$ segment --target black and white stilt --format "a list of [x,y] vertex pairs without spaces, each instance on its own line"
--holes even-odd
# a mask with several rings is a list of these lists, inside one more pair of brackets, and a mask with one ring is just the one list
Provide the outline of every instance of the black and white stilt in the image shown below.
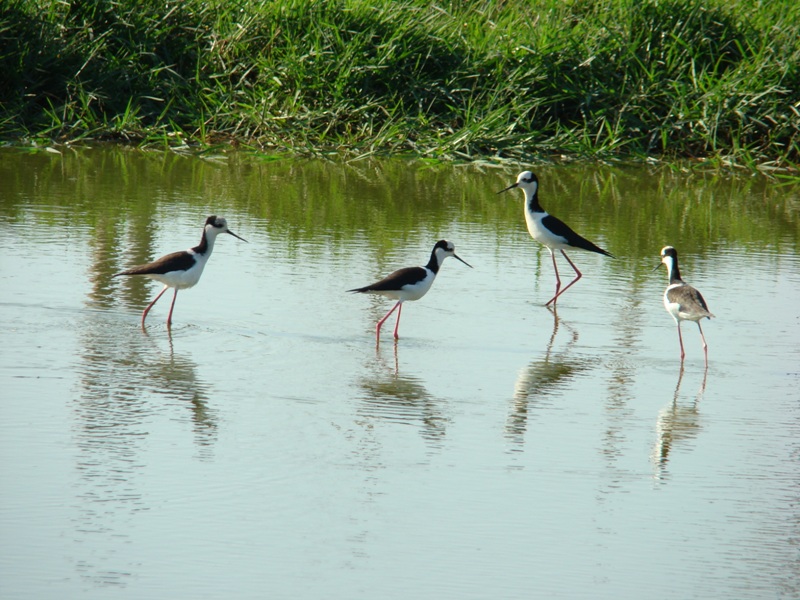
[[200,244],[190,249],[169,254],[149,263],[131,268],[116,274],[114,276],[140,275],[164,284],[164,288],[143,311],[141,321],[142,329],[145,325],[145,320],[149,311],[169,287],[174,289],[174,295],[167,319],[167,325],[171,326],[174,307],[178,291],[190,288],[197,284],[202,274],[204,268],[211,255],[217,235],[227,233],[243,241],[245,240],[228,229],[227,221],[223,218],[216,216],[209,216],[204,225],[203,232]]
[[403,268],[392,273],[379,281],[367,286],[348,290],[349,292],[378,294],[393,299],[397,300],[396,305],[376,324],[376,340],[379,341],[381,326],[396,309],[398,312],[393,338],[398,339],[398,332],[402,303],[408,300],[414,301],[420,299],[429,291],[444,260],[448,257],[452,256],[468,266],[472,267],[455,254],[455,247],[450,241],[440,240],[434,246],[428,264],[423,267],[411,267]]
[[[556,286],[555,295],[547,302],[546,306],[556,302],[559,297],[582,277],[582,273],[569,258],[564,249],[576,248],[601,254],[613,258],[613,255],[578,234],[562,221],[546,212],[539,203],[538,196],[539,183],[537,176],[528,170],[519,174],[516,182],[497,193],[504,192],[514,188],[519,188],[523,191],[525,199],[524,212],[528,230],[533,239],[548,248],[551,255],[556,276]],[[554,250],[559,250],[563,256],[574,270],[576,277],[562,289]]]

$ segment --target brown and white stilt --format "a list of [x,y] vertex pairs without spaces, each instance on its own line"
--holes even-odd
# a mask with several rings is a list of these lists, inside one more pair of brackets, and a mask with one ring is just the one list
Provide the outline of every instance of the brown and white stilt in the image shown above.
[[663,299],[664,305],[667,311],[673,318],[677,325],[682,363],[685,357],[685,353],[680,326],[682,321],[693,321],[697,323],[700,332],[706,367],[708,363],[708,347],[699,321],[704,318],[711,318],[715,316],[710,312],[704,299],[698,290],[683,281],[679,272],[677,252],[674,247],[666,246],[661,250],[661,263],[667,266],[669,284],[665,291]]

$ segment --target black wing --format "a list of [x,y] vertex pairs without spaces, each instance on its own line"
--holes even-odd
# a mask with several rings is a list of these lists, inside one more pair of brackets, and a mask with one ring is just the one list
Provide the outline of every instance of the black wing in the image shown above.
[[189,270],[195,263],[195,259],[193,255],[185,251],[178,251],[164,256],[150,263],[133,267],[114,275],[114,276],[127,275],[164,274],[171,272]]
[[590,241],[584,238],[575,232],[561,220],[549,214],[542,219],[542,224],[553,233],[566,239],[568,244],[575,247],[605,255],[613,258],[612,254],[594,244]]
[[423,267],[407,267],[396,271],[379,281],[365,287],[348,290],[350,292],[369,292],[390,291],[402,289],[405,285],[412,285],[424,279],[429,274]]

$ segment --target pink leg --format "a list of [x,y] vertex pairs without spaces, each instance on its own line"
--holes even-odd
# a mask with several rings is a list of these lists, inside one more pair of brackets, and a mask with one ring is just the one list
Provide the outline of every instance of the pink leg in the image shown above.
[[399,339],[398,332],[399,324],[402,308],[402,304],[399,304],[398,309],[398,313],[396,321],[396,323],[394,331],[394,338],[395,340]]
[[142,316],[141,325],[144,329],[146,317],[150,310],[154,305],[160,298],[168,288],[168,286],[165,286],[152,302],[147,306],[143,312]]
[[167,327],[171,326],[172,321],[172,317],[174,306],[177,296],[178,289],[176,287],[174,294],[167,320]]
[[682,337],[680,325],[680,324],[679,320],[677,323],[679,339],[681,354],[681,362],[683,362],[685,357],[685,353],[684,348],[682,341]]
[[[544,305],[547,306],[555,302],[557,298],[565,292],[581,278],[582,274],[562,249],[561,253],[576,273],[576,278],[561,290],[559,292],[560,284],[560,280],[558,276],[558,271],[556,266],[557,285],[555,296]],[[553,253],[553,264],[556,265],[555,255]]]
[[707,344],[703,334],[701,326],[699,321],[697,321],[697,324],[700,331],[703,349],[704,349],[705,358],[705,362],[706,366],[708,365],[708,361]]
[[398,301],[388,313],[377,323],[376,328],[376,339],[379,340],[381,327],[391,314],[401,305],[402,301]]
[[561,283],[558,270],[557,265],[555,254],[551,249],[550,251],[557,282],[556,285],[555,294],[553,298],[545,305],[549,305],[558,295],[560,289]]

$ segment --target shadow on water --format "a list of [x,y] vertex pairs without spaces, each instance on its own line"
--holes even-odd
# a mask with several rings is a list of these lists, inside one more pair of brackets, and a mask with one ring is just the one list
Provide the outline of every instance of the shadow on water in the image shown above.
[[[579,338],[578,332],[564,320],[558,317],[557,309],[548,307],[553,317],[553,329],[543,358],[538,358],[532,361],[519,372],[515,385],[513,398],[506,424],[506,436],[515,444],[517,451],[522,449],[532,409],[545,407],[546,399],[564,388],[567,382],[590,367],[588,360],[583,360],[570,356]],[[557,352],[553,351],[557,335],[561,326],[567,330],[569,337],[565,346]]]
[[433,446],[439,447],[445,435],[448,419],[442,414],[440,406],[441,401],[430,394],[420,378],[401,374],[398,355],[398,344],[396,339],[393,344],[393,357],[390,362],[382,355],[380,347],[376,347],[375,359],[367,367],[369,373],[358,380],[358,388],[364,393],[361,397],[362,403],[358,411],[360,416],[392,422],[411,425],[419,424],[422,437]]
[[150,462],[148,456],[153,450],[156,424],[170,419],[176,405],[188,408],[200,459],[207,459],[217,436],[217,414],[208,405],[209,386],[197,377],[195,364],[189,359],[174,353],[172,337],[168,336],[168,349],[161,348],[156,341],[136,328],[120,328],[91,318],[79,334],[83,348],[77,368],[79,388],[73,403],[76,468],[79,475],[75,495],[79,510],[74,520],[75,536],[89,548],[104,548],[101,553],[86,552],[75,560],[75,567],[82,577],[98,586],[124,586],[136,570],[135,565],[119,565],[115,556],[117,548],[130,542],[128,534],[138,512],[150,510],[150,502],[141,491]]
[[708,368],[704,369],[702,380],[693,400],[684,404],[680,402],[680,392],[685,368],[681,365],[676,385],[671,402],[659,412],[656,424],[656,440],[652,455],[654,470],[654,478],[660,482],[669,479],[668,461],[670,452],[675,444],[683,444],[697,436],[701,427],[700,423],[699,404],[706,388]]

